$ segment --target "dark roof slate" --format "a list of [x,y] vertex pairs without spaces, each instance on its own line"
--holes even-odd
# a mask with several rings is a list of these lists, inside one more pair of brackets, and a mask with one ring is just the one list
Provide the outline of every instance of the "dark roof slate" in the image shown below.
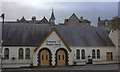
[[[48,34],[52,29],[54,26],[46,25],[48,24],[22,24],[18,23],[14,24],[5,23],[4,27],[4,31],[3,40],[4,40],[3,45],[6,46],[35,46],[39,45],[42,41]],[[70,26],[58,25],[57,27],[56,25],[55,27],[60,34],[68,45],[69,46],[114,46],[111,40],[109,39],[107,31],[104,28],[100,27],[84,26]]]

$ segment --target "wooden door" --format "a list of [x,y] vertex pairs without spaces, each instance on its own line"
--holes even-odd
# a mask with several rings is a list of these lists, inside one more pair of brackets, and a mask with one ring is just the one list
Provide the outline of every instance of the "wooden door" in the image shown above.
[[107,52],[107,60],[109,61],[113,60],[112,56],[112,52]]
[[64,50],[59,50],[57,53],[57,64],[58,66],[62,66],[66,65],[66,54]]
[[40,65],[43,66],[49,66],[49,62],[50,64],[49,59],[50,59],[49,56],[50,55],[48,51],[46,50],[42,50],[40,54]]

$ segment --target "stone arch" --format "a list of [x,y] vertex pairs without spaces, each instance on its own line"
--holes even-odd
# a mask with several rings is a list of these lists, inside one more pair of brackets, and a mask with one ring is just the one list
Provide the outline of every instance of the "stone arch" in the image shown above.
[[68,65],[68,60],[69,62],[68,58],[68,54],[69,55],[66,49],[62,48],[60,48],[56,50],[55,57],[55,66],[59,65],[57,63],[57,55],[58,51],[63,50],[65,52],[65,56],[66,60],[65,58],[66,63],[65,61],[66,64],[64,65]]
[[38,66],[40,66],[40,62],[41,58],[40,55],[41,51],[46,50],[49,52],[49,66],[52,66],[52,54],[50,50],[48,48],[44,47],[45,48],[40,49],[38,53]]

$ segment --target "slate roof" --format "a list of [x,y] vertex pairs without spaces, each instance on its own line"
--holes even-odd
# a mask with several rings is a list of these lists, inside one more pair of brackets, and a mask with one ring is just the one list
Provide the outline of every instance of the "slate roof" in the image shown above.
[[[23,24],[17,23],[15,24],[5,23],[4,27],[4,31],[3,40],[4,40],[3,45],[6,46],[36,46],[40,44],[41,42],[47,35],[52,29],[55,26],[52,26],[45,24]],[[101,27],[97,28],[99,27],[85,26],[70,26],[58,25],[57,27],[56,25],[55,27],[60,34],[68,45],[69,46],[114,46],[110,39],[109,39],[107,31],[103,28]]]
[[[6,21],[3,23],[18,23],[20,22],[14,21]],[[25,20],[30,24],[32,24],[32,20]],[[42,20],[36,20],[36,22],[34,23],[38,24],[40,24],[38,23]],[[22,23],[21,21],[20,23]],[[25,22],[24,24],[26,24]],[[1,22],[0,21],[0,23],[1,23]]]
[[80,23],[92,23],[86,19],[80,19]]

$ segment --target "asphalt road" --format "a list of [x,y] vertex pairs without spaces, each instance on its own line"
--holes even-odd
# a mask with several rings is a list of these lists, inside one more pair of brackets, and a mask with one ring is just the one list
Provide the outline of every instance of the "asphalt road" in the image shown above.
[[118,72],[119,68],[120,68],[118,64],[107,64],[103,65],[92,65],[78,66],[71,66],[57,67],[41,67],[29,68],[25,68],[11,69],[3,69],[3,71],[1,72]]

